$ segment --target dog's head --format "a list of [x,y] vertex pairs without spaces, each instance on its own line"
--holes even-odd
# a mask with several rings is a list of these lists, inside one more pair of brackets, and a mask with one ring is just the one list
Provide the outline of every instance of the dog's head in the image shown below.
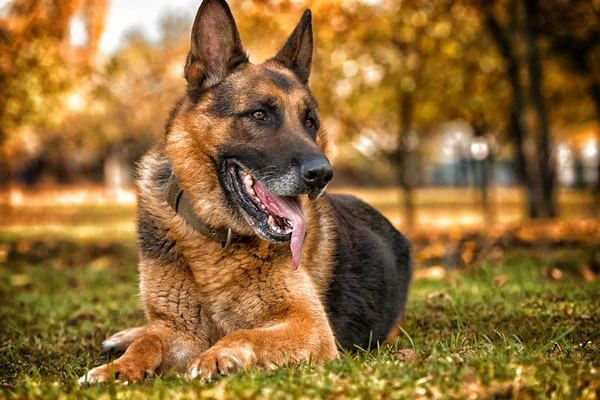
[[[282,49],[271,59],[260,65],[250,64],[243,48],[234,19],[225,0],[204,0],[199,9],[192,29],[190,50],[185,64],[185,76],[188,83],[186,96],[175,112],[167,130],[167,154],[184,188],[200,210],[205,203],[207,213],[229,213],[231,217],[246,221],[261,238],[274,242],[292,241],[292,253],[304,236],[304,218],[300,196],[307,195],[313,200],[319,197],[332,177],[331,165],[325,154],[328,147],[317,109],[317,105],[307,85],[310,73],[313,48],[311,13],[307,10]],[[227,203],[227,211],[214,204]],[[208,220],[216,220],[208,215],[202,215]]]

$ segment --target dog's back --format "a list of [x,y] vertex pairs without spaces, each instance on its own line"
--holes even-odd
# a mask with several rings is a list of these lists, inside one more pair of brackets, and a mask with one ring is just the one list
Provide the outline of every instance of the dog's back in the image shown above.
[[370,341],[383,341],[403,314],[411,275],[410,245],[406,238],[393,227],[378,211],[355,197],[347,195],[328,195],[335,217],[337,238],[336,263],[331,284],[327,293],[327,307],[330,320],[338,342],[345,348],[351,348],[357,345],[364,347],[368,346]]

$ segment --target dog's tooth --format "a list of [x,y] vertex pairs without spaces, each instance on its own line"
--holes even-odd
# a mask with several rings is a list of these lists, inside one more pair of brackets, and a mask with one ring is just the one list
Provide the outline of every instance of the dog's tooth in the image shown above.
[[274,219],[272,215],[269,215],[268,219],[267,220],[268,224],[273,227],[274,227]]
[[243,172],[243,180],[244,184],[248,186],[252,186],[253,182],[253,179],[251,175],[245,172]]

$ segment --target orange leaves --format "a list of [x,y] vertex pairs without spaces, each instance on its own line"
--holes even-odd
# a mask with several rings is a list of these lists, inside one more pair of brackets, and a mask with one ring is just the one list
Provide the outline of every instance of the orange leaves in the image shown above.
[[[578,255],[575,260],[567,253],[567,260],[559,261],[544,271],[544,276],[550,281],[562,281],[565,272],[578,276],[587,281],[594,281],[600,272],[600,222],[593,220],[574,220],[572,221],[555,221],[533,222],[529,221],[525,224],[506,227],[495,226],[490,228],[463,232],[444,232],[434,231],[417,233],[411,239],[413,245],[415,269],[415,278],[440,279],[446,275],[447,269],[457,267],[473,267],[483,263],[498,264],[503,263],[506,251],[522,250],[532,251],[543,257],[566,252],[576,251]],[[506,283],[505,277],[494,277],[494,285],[500,287]]]

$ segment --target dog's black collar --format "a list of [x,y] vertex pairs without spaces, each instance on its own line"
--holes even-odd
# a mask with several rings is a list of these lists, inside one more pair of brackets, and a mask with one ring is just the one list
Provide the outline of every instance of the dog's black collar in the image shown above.
[[232,233],[231,229],[219,229],[211,227],[199,219],[196,215],[190,202],[188,197],[180,187],[174,174],[172,173],[165,188],[165,198],[168,204],[188,223],[201,233],[219,242],[221,246],[224,250],[230,247],[232,239]]

